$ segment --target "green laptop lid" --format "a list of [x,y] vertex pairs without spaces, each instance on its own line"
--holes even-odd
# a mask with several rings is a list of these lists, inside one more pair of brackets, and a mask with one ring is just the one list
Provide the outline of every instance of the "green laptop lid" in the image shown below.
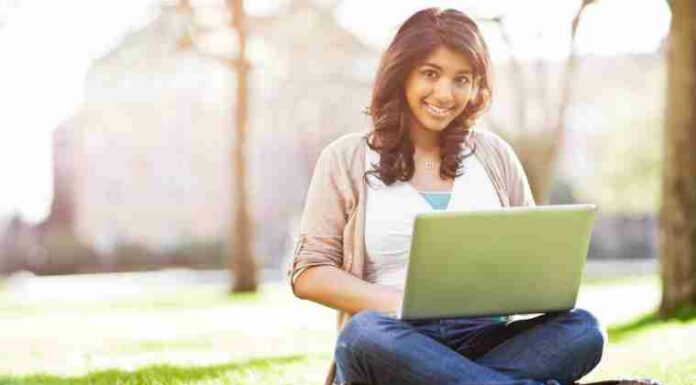
[[436,212],[418,215],[415,221],[403,304],[400,317],[404,319],[537,313],[570,309],[574,306],[589,246],[592,223],[596,210],[593,205],[562,205],[525,208],[508,208],[496,210],[457,212]]

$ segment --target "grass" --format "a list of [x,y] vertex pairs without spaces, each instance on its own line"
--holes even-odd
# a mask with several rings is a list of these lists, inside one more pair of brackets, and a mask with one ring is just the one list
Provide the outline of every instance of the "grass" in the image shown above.
[[[330,361],[335,321],[333,312],[307,302],[292,298],[284,285],[267,285],[260,293],[239,297],[224,296],[224,288],[213,286],[191,288],[164,293],[145,293],[130,297],[107,300],[46,300],[21,301],[0,291],[0,384],[18,385],[109,384],[137,385],[174,384],[188,385],[227,384],[241,385],[276,384],[321,384]],[[685,309],[677,318],[664,322],[650,313],[659,298],[659,279],[653,276],[586,281],[578,303],[598,315],[607,326],[610,343],[602,363],[584,381],[623,377],[652,377],[667,385],[696,385],[696,309]]]
[[685,324],[687,325],[696,320],[696,308],[683,308],[678,311],[672,319],[668,320],[663,320],[655,313],[646,314],[630,322],[624,324],[612,326],[608,328],[608,333],[614,342],[618,342],[644,331],[661,327],[667,327],[670,325],[675,324],[678,328]]
[[318,364],[314,361],[324,361],[325,357],[320,360],[316,358],[304,356],[289,356],[264,359],[254,359],[232,363],[203,366],[189,366],[153,365],[132,371],[116,370],[107,370],[94,372],[80,377],[45,375],[33,375],[20,378],[14,377],[0,377],[0,383],[10,385],[34,384],[39,385],[137,385],[144,384],[152,385],[167,384],[180,385],[187,384],[285,384],[308,383],[304,381],[320,382],[321,377],[311,378],[303,373],[305,368]]

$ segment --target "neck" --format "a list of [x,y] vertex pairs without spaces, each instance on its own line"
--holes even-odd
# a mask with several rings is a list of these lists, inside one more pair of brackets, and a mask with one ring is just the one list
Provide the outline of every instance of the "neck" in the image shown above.
[[440,149],[439,146],[439,132],[426,129],[416,124],[412,124],[410,131],[410,138],[416,153],[423,154],[439,154]]

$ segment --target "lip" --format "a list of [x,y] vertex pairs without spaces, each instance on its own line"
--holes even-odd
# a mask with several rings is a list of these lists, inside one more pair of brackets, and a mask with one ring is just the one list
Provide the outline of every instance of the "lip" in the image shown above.
[[454,108],[453,107],[445,108],[438,107],[433,105],[426,102],[422,102],[423,105],[426,111],[427,111],[433,116],[439,118],[443,118],[448,116]]

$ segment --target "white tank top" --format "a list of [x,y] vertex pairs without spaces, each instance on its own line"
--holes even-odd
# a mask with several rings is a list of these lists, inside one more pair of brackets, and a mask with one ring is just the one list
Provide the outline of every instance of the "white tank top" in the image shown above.
[[[374,175],[368,175],[365,228],[366,262],[367,281],[403,289],[405,284],[406,271],[411,241],[413,223],[417,214],[435,211],[426,200],[410,183],[397,181],[388,187]],[[455,179],[450,199],[446,211],[456,211],[500,208],[501,204],[490,178],[476,155],[466,157],[459,171],[464,173]],[[366,152],[366,168],[373,170],[372,164],[379,163],[379,154],[368,148]]]

